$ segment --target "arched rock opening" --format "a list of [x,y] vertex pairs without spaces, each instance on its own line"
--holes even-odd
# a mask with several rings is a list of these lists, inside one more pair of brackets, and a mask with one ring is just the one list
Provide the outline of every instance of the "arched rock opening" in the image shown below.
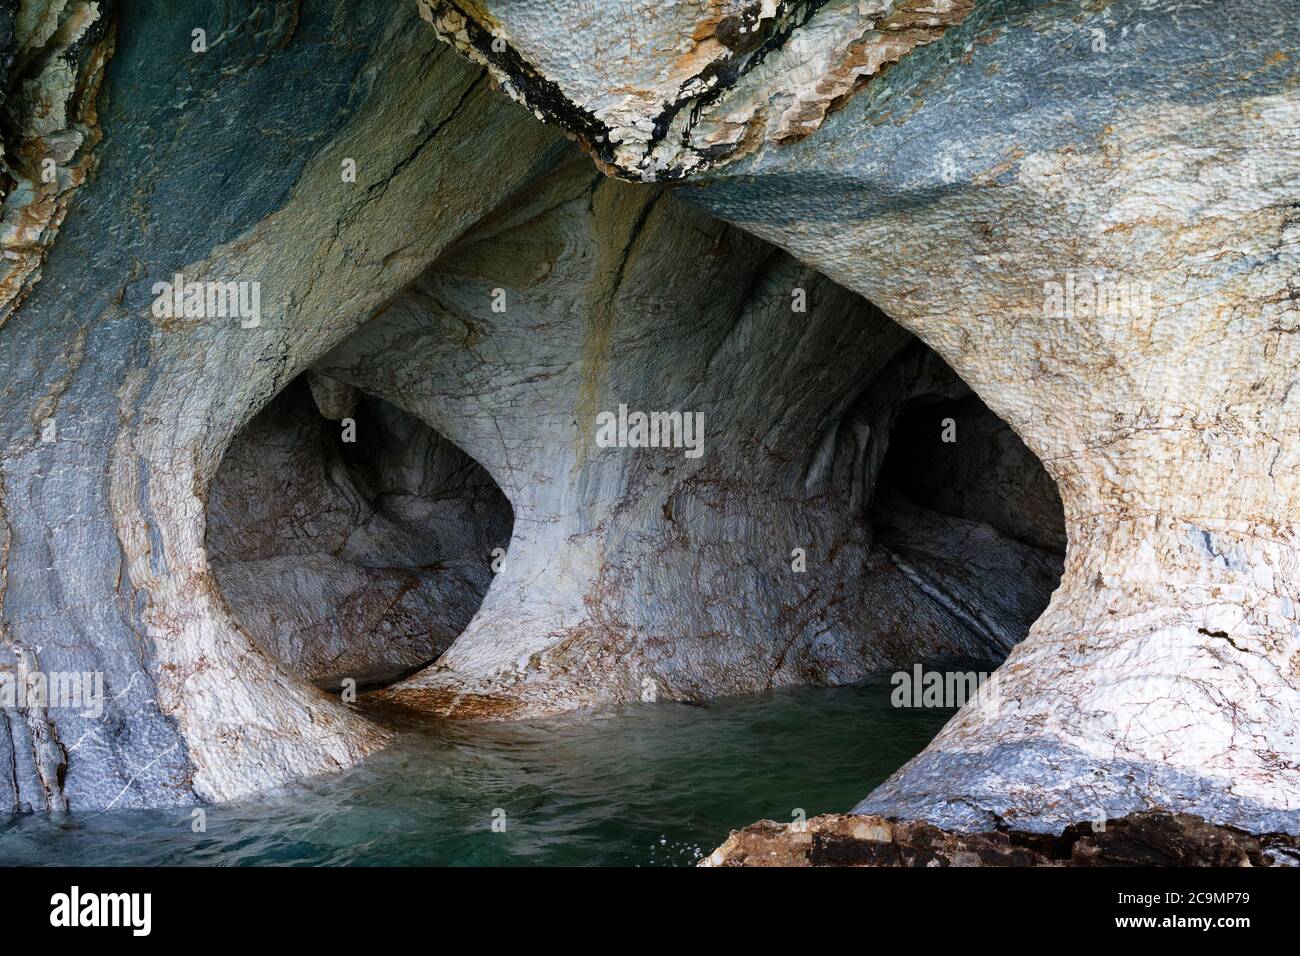
[[[490,26],[421,4],[445,38],[477,59],[490,59],[503,88],[576,132],[610,172],[695,182],[674,188],[739,229],[566,176],[484,227],[481,220],[546,170],[563,149],[559,136],[504,105],[478,72],[411,29],[411,10],[356,4],[354,16],[243,17],[203,57],[166,40],[193,26],[184,7],[154,11],[119,4],[121,44],[101,21],[51,66],[51,122],[7,135],[6,163],[60,158],[58,180],[6,196],[6,212],[40,225],[39,238],[18,232],[0,359],[11,399],[1,408],[4,668],[104,672],[107,719],[94,725],[72,712],[9,713],[0,755],[27,763],[0,779],[0,805],[88,809],[225,798],[355,761],[383,737],[357,717],[277,670],[229,622],[202,564],[207,489],[227,442],[286,383],[407,288],[374,327],[416,338],[421,321],[465,353],[457,370],[513,392],[507,414],[482,404],[471,449],[502,485],[549,479],[529,502],[528,544],[437,671],[409,684],[434,703],[463,691],[486,695],[499,709],[539,700],[547,708],[633,693],[646,676],[668,693],[695,695],[794,679],[841,679],[869,658],[844,637],[847,624],[881,615],[862,589],[868,536],[790,507],[855,485],[789,482],[806,461],[860,461],[819,455],[858,386],[902,347],[899,335],[843,290],[861,293],[940,352],[1043,459],[1061,488],[1071,540],[1063,586],[1003,672],[1014,708],[967,711],[874,804],[890,815],[985,827],[1013,818],[1043,828],[1160,803],[1254,829],[1299,829],[1296,35],[1285,3],[1241,4],[1228,31],[1218,5],[1099,4],[1080,14],[1061,5],[996,2],[952,6],[903,47],[845,76],[845,43],[892,46],[900,34],[855,4],[782,5],[772,42],[740,52],[754,68],[713,74],[711,62],[731,57],[708,7],[638,18],[641,57],[569,55],[601,48],[610,20],[534,17],[533,4],[495,10]],[[619,402],[699,406],[739,438],[691,467],[645,452],[596,462],[574,429]],[[262,325],[157,314],[151,308],[158,280],[260,283]],[[480,312],[493,285],[534,303],[527,361],[507,365],[481,346],[500,331]],[[919,651],[915,615],[876,621],[875,661]],[[790,580],[789,548],[819,559],[819,589]],[[803,283],[814,308],[794,321],[775,291]],[[1143,39],[1110,47],[1105,70],[1088,50],[1090,33]],[[677,45],[693,37],[712,80],[685,86],[699,59]],[[718,633],[786,634],[789,643],[717,641]],[[106,4],[66,5],[83,23],[110,14]],[[1077,281],[1124,293],[1105,310]],[[103,74],[103,120],[84,109]],[[159,136],[184,110],[184,129],[214,136]],[[536,387],[568,401],[530,411]],[[546,524],[569,500],[602,502]],[[580,277],[569,298],[554,295],[559,273]],[[793,258],[756,253],[760,235]]]
[[[233,622],[205,558],[207,492],[229,442],[256,411],[428,266],[457,236],[558,157],[562,139],[498,98],[480,73],[411,28],[411,11],[368,6],[349,16],[234,17],[205,56],[164,38],[189,35],[193,12],[181,4],[146,12],[127,5],[71,4],[70,19],[117,18],[117,45],[61,27],[54,36],[78,38],[71,51],[88,69],[69,73],[58,50],[49,60],[59,87],[93,95],[95,82],[80,83],[114,49],[99,102],[102,133],[83,141],[97,163],[58,181],[77,182],[76,213],[63,218],[64,202],[49,207],[60,236],[35,285],[28,255],[16,260],[21,307],[4,322],[0,361],[11,373],[0,417],[6,452],[0,464],[1,668],[103,674],[103,719],[83,717],[81,708],[10,710],[0,729],[0,766],[16,754],[33,756],[0,777],[0,811],[13,807],[90,810],[223,800],[352,764],[384,743],[384,731],[284,669]],[[236,283],[257,292],[260,316],[159,314],[159,288],[180,273],[185,283]],[[344,158],[358,160],[354,182],[340,178]],[[62,133],[58,153],[31,149],[31,158],[67,156]],[[180,121],[193,135],[157,137]],[[464,156],[476,156],[474,176],[464,176]]]
[[926,384],[900,407],[892,426],[876,483],[871,516],[877,544],[918,587],[986,640],[988,662],[1000,663],[1003,656],[1026,636],[1031,625],[1043,612],[1062,575],[1066,544],[1064,513],[1056,486],[1041,464],[1010,427],[998,417],[936,355],[917,343],[932,371]]
[[210,565],[235,620],[291,673],[325,688],[337,688],[350,678],[359,690],[386,684],[436,659],[468,624],[491,583],[493,552],[508,545],[513,517],[508,501],[483,468],[426,424],[386,402],[311,372],[294,381],[249,422],[227,450],[208,498],[207,546]]
[[[1055,585],[1061,559],[969,514],[945,514],[901,502],[872,504],[877,476],[899,416],[910,402],[934,393],[965,400],[970,392],[936,356],[872,305],[785,254],[656,190],[604,179],[578,157],[536,180],[465,236],[369,323],[317,363],[318,373],[371,392],[430,423],[483,465],[514,504],[516,521],[510,552],[478,613],[438,662],[381,692],[387,700],[448,717],[515,717],[631,700],[697,700],[794,684],[843,684],[879,670],[950,658],[998,662],[1025,633]],[[620,426],[602,439],[601,426],[640,413],[699,418],[699,447],[639,444]],[[987,444],[985,459],[1007,457],[990,412],[970,407],[965,442]],[[1018,481],[1051,482],[1019,444],[1002,465],[1002,481],[1015,494]],[[975,499],[978,474],[953,471],[959,495]]]

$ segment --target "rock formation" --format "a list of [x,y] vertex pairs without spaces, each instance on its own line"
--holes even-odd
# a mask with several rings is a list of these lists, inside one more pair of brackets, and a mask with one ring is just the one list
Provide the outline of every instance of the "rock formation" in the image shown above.
[[[154,8],[85,4],[115,18],[117,42],[98,101],[97,173],[77,188],[36,281],[0,330],[4,451],[0,530],[3,612],[0,667],[11,688],[34,674],[101,673],[106,690],[102,718],[78,708],[5,707],[0,747],[0,806],[97,809],[225,799],[303,775],[345,767],[384,742],[381,730],[277,661],[233,618],[205,560],[205,509],[225,451],[246,423],[289,383],[419,274],[463,230],[553,161],[562,140],[493,92],[480,72],[431,39],[411,12],[372,4],[341,17],[324,4],[262,4],[242,19],[197,2]],[[166,306],[178,273],[181,284],[238,282],[250,309],[206,318],[202,293],[190,314]],[[49,54],[78,64],[100,47],[74,42]],[[55,70],[49,83],[66,92],[88,66]],[[465,156],[475,156],[476,176],[461,175]],[[6,157],[21,156],[6,132]]]
[[41,275],[42,265],[66,214],[71,198],[96,167],[95,148],[101,138],[97,104],[106,64],[114,49],[115,21],[102,3],[64,1],[45,4],[24,4],[0,9],[4,135],[0,150],[0,198],[3,202],[0,237],[3,260],[0,270],[0,324],[21,304]]
[[316,685],[391,683],[377,697],[441,715],[513,717],[634,699],[690,700],[793,683],[835,683],[928,660],[1001,661],[993,693],[964,708],[931,745],[856,809],[957,830],[1056,833],[1076,821],[1164,807],[1255,832],[1300,832],[1300,634],[1294,600],[1300,472],[1297,408],[1300,122],[1294,4],[1025,3],[1020,0],[736,0],[706,5],[421,1],[414,6],[257,3],[243,20],[189,2],[146,13],[129,4],[31,0],[1,14],[4,162],[0,528],[0,675],[99,671],[108,689],[102,719],[37,704],[5,706],[0,745],[0,807],[133,806],[220,799],[350,764],[384,743],[384,731]]
[[[213,19],[201,3],[149,17],[129,6],[31,3],[7,23],[6,218],[36,225],[12,238],[0,356],[6,375],[1,675],[10,690],[71,675],[103,678],[102,712],[36,696],[5,700],[0,807],[97,809],[223,799],[351,763],[383,743],[384,733],[329,690],[380,686],[440,659],[384,693],[404,705],[459,716],[528,714],[630,699],[695,699],[798,682],[834,683],[922,659],[1000,660],[1043,608],[1060,572],[1060,504],[1036,460],[944,364],[874,307],[769,246],[651,187],[608,181],[554,131],[536,123],[406,11],[366,11],[343,23],[318,6],[264,5],[244,20]],[[605,448],[595,421],[624,407],[662,415],[678,447]],[[933,439],[941,424],[915,418],[945,402],[969,440],[948,447],[910,437],[890,459],[893,426],[905,415]],[[1010,488],[1036,504],[1016,516],[995,513]],[[935,466],[953,475],[947,498],[919,478]],[[877,478],[888,464],[913,500]]]
[[[934,348],[1042,460],[1061,491],[1070,545],[1061,589],[998,674],[997,706],[967,707],[931,746],[858,808],[980,830],[996,823],[1049,830],[1079,820],[1165,805],[1256,830],[1300,830],[1300,640],[1294,597],[1300,444],[1297,440],[1297,189],[1300,165],[1295,6],[1284,1],[1231,9],[1211,2],[1167,8],[1136,2],[1066,6],[1017,3],[723,4],[721,16],[634,2],[575,28],[528,2],[477,15],[453,2],[425,2],[433,25],[450,44],[489,64],[508,92],[570,131],[603,164],[629,179],[696,178],[678,194],[780,247],[867,299]],[[864,72],[825,109],[808,109],[827,90],[844,90],[845,36],[855,50],[901,12],[924,20],[927,35],[885,69]]]
[[346,391],[344,403],[324,407],[313,400],[331,380],[305,375],[263,409],[228,448],[210,491],[206,550],[214,577],[235,618],[257,642],[294,673],[320,686],[342,689],[349,678],[360,688],[388,683],[435,660],[467,626],[491,583],[491,553],[510,541],[510,505],[484,470],[438,433],[386,403]]
[[[946,510],[889,508],[877,536],[868,512],[894,424],[907,402],[969,394],[947,368],[885,316],[787,256],[656,191],[607,179],[575,156],[465,235],[381,315],[317,363],[319,372],[395,403],[436,428],[486,468],[511,502],[516,519],[509,551],[479,614],[436,665],[383,693],[390,700],[449,716],[520,716],[623,700],[698,699],[795,683],[845,683],[878,669],[942,658],[999,661],[1039,614],[1061,571],[1050,537],[1061,521],[1051,482],[1041,484],[1041,548],[964,515],[1000,495],[984,486],[996,471],[951,472],[954,493],[969,492],[970,502],[950,502]],[[682,432],[676,447],[607,447],[596,422],[665,414],[663,442]],[[1012,487],[1030,486],[1042,468],[1013,436],[997,458]],[[967,449],[993,445],[996,419],[976,401],[961,423]],[[940,438],[938,418],[913,430]],[[924,446],[909,460],[928,468]]]
[[1146,810],[1104,823],[1078,823],[1057,834],[1018,831],[950,832],[923,821],[898,821],[871,815],[830,814],[809,819],[800,826],[763,821],[733,832],[725,843],[698,864],[703,867],[770,866],[789,867],[812,866],[917,867],[1204,866],[1227,867],[1292,866],[1300,864],[1300,841],[1291,835],[1272,833],[1257,837],[1232,827],[1216,826],[1194,816]]

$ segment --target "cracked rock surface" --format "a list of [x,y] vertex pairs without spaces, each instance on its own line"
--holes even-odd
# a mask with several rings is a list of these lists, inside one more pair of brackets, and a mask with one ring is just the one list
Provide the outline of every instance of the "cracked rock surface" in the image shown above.
[[865,81],[937,38],[971,12],[973,0],[734,0],[699,5],[641,0],[593,7],[575,0],[524,0],[498,6],[453,0],[419,0],[420,11],[441,38],[475,62],[485,64],[502,89],[542,119],[562,124],[608,173],[644,181],[670,181],[729,162],[774,142],[796,140],[809,134]]
[[97,101],[115,41],[114,3],[59,0],[48,3],[21,3],[0,8],[0,125],[4,130],[0,153],[0,327],[21,303],[41,276],[42,264],[57,235],[75,192],[96,169],[95,148],[101,138]]

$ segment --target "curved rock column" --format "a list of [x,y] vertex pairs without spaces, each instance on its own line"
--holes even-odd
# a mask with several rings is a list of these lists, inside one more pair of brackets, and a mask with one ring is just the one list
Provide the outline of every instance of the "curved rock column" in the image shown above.
[[[845,87],[838,41],[847,5],[831,2],[792,26],[784,3],[746,46],[730,45],[714,21],[663,30],[725,64],[695,85],[646,81],[644,67],[604,58],[603,88],[629,91],[613,128],[598,125],[611,108],[593,96],[591,60],[565,56],[542,68],[476,43],[476,28],[434,18],[449,40],[515,81],[506,88],[578,135],[597,158],[628,178],[700,177],[680,194],[784,248],[869,299],[936,349],[1043,461],[1060,486],[1070,539],[1066,576],[1046,613],[1000,671],[997,698],[963,710],[930,747],[858,808],[981,829],[999,820],[1033,829],[1160,805],[1255,829],[1300,830],[1300,632],[1296,619],[1296,524],[1300,514],[1298,247],[1300,236],[1300,106],[1294,5],[1037,5],[991,0],[966,9],[887,70],[861,72]],[[511,49],[572,48],[522,13],[505,12],[486,29],[511,38]],[[791,133],[791,104],[826,106]],[[612,27],[597,22],[578,38],[608,40]],[[672,113],[674,136],[663,136],[664,90]],[[652,131],[629,150],[622,128]],[[768,66],[791,65],[774,82]]]
[[[233,797],[298,776],[343,767],[381,744],[382,732],[278,665],[229,617],[203,555],[206,490],[228,444],[247,420],[311,361],[331,348],[423,269],[448,242],[555,159],[558,137],[491,93],[482,72],[430,44],[406,12],[368,5],[344,19],[328,4],[257,4],[239,18],[203,3],[174,3],[161,10],[122,5],[98,119],[97,174],[77,189],[34,285],[27,269],[21,304],[0,331],[3,462],[0,514],[3,603],[0,667],[24,685],[32,675],[100,674],[102,714],[29,697],[5,707],[0,737],[1,810],[161,805]],[[167,310],[165,285],[179,272],[185,283],[237,283],[238,311],[200,294],[187,309]],[[479,176],[463,175],[465,155],[478,156]]]

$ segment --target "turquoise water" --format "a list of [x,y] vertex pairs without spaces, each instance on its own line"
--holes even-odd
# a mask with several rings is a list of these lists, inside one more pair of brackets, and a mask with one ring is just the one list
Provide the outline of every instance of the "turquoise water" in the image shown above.
[[193,833],[191,811],[116,811],[98,814],[18,817],[0,825],[0,864],[161,865],[327,864],[337,865],[691,865],[723,841],[730,830],[764,818],[788,822],[797,807],[811,815],[848,809],[929,741],[953,711],[894,709],[889,702],[890,684],[882,677],[856,686],[830,689],[800,688],[697,704],[632,705],[613,713],[575,715],[518,723],[437,722],[403,727],[394,745],[350,770],[253,799],[206,808],[206,833]]

